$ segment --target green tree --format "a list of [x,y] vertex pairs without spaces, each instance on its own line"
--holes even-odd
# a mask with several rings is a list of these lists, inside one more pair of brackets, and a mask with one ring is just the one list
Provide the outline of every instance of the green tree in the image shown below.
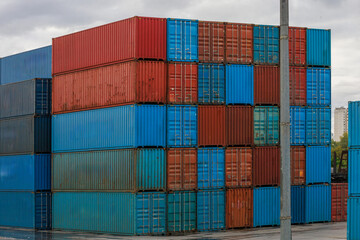
[[[347,132],[341,137],[339,142],[337,142],[333,140],[331,142],[331,148],[332,156],[331,160],[332,164],[333,167],[334,156],[334,152],[336,152],[336,159],[337,167],[340,161],[342,151],[347,150],[348,150],[348,134]],[[343,167],[346,167],[347,162],[343,162]]]

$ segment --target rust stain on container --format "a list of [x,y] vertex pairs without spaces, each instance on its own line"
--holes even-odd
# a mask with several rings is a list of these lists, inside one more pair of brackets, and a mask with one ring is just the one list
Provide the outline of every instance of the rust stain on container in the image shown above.
[[247,24],[229,23],[225,23],[226,41],[226,56],[225,60],[229,63],[238,63],[249,64],[253,62],[253,25]]
[[252,187],[252,163],[253,165],[252,156],[252,148],[244,148],[232,147],[226,149],[225,156],[225,161],[226,187],[232,188],[237,187]]
[[253,151],[253,186],[278,186],[280,183],[280,147],[255,147]]
[[347,221],[347,208],[348,188],[348,183],[332,183],[331,186],[332,194],[331,199],[332,197],[331,210],[331,220],[335,222]]
[[250,188],[240,188],[238,189],[228,189],[226,192],[226,227],[229,228],[253,227],[253,190]]
[[199,138],[198,145],[201,146],[225,146],[226,142],[225,136],[225,132],[226,106],[198,106],[198,140]]
[[280,75],[278,66],[264,66],[256,65],[254,68],[254,103],[257,105],[280,105]]
[[199,62],[224,62],[225,58],[225,23],[221,22],[199,21],[198,28],[198,44]]
[[290,155],[291,161],[291,184],[294,185],[303,185],[305,184],[306,170],[306,148],[302,146],[292,146],[291,149],[291,157]]
[[230,146],[251,146],[254,141],[253,137],[254,133],[253,127],[254,121],[254,117],[253,108],[249,106],[228,106],[226,110],[226,144]]
[[306,28],[294,27],[289,27],[289,64],[292,65],[305,65],[306,63]]
[[290,88],[289,92],[290,96],[290,105],[295,106],[306,106],[306,68],[304,67],[299,67],[291,66],[289,69],[289,82]]

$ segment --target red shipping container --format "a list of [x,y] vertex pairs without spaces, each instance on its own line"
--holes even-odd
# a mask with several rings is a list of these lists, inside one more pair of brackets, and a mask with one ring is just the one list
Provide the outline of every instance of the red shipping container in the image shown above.
[[248,24],[230,23],[225,23],[226,39],[226,46],[225,44],[226,54],[225,61],[229,63],[238,63],[249,64],[253,62],[253,25]]
[[198,66],[196,63],[182,62],[172,62],[168,64],[168,103],[181,104],[192,104],[197,102],[198,96]]
[[240,188],[238,189],[228,189],[226,192],[226,228],[234,228],[253,227],[253,189],[249,188]]
[[292,146],[291,149],[291,184],[294,185],[303,185],[305,184],[306,168],[306,148],[302,146]]
[[128,19],[123,20],[97,27],[78,32],[53,39],[52,49],[53,53],[52,67],[53,75],[57,75],[62,73],[114,63],[127,60],[138,59],[149,59],[166,60],[166,19],[160,18],[138,17],[133,17]]
[[280,183],[280,147],[255,147],[253,153],[253,186],[278,186]]
[[258,65],[254,67],[254,103],[257,105],[280,105],[280,75],[278,66],[262,66]]
[[225,58],[225,24],[221,22],[199,21],[198,26],[198,53],[200,62],[224,62]]
[[289,64],[292,65],[306,65],[306,28],[293,27],[289,27]]
[[198,106],[198,146],[226,146],[225,131],[226,106]]
[[334,223],[335,222],[347,221],[347,208],[348,188],[348,183],[332,183],[331,186],[332,191],[331,218]]
[[254,139],[254,131],[253,127],[254,121],[253,117],[254,115],[252,106],[228,106],[226,110],[226,144],[229,146],[249,146],[253,145]]
[[306,68],[304,67],[298,67],[290,66],[289,71],[289,83],[290,91],[289,89],[290,99],[290,105],[295,106],[306,106],[306,81],[307,77]]
[[192,148],[174,148],[168,150],[167,155],[167,188],[169,191],[186,190],[195,190],[197,187],[197,153],[196,149]]
[[227,148],[225,154],[225,161],[226,187],[232,188],[237,187],[251,187],[252,185],[252,148]]
[[158,61],[130,61],[82,71],[56,76],[53,78],[52,89],[52,109],[53,113],[60,113],[121,105],[127,103],[141,103],[145,102],[158,103],[166,103],[166,66],[164,62]]

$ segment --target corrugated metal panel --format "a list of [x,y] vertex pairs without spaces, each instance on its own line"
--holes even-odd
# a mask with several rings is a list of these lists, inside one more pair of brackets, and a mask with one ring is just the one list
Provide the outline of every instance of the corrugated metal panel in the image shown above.
[[360,239],[360,227],[359,229],[360,221],[359,217],[360,215],[360,198],[356,197],[349,197],[348,202],[348,207],[347,212],[348,210],[347,230],[347,239],[350,240],[356,240]]
[[290,87],[289,91],[290,97],[290,105],[299,106],[306,106],[307,97],[307,87],[306,85],[307,71],[305,67],[298,67],[290,66],[289,71],[289,81]]
[[331,185],[312,185],[305,187],[305,223],[322,222],[331,221]]
[[291,223],[294,224],[301,224],[305,223],[305,186],[291,186]]
[[29,228],[41,230],[46,230],[51,229],[51,192],[39,192],[35,193],[31,192],[0,192],[0,226],[14,227]]
[[198,20],[173,19],[167,18],[167,61],[198,61]]
[[253,25],[248,24],[230,23],[225,23],[226,31],[226,62],[238,63],[251,64],[253,61]]
[[330,106],[331,104],[331,71],[330,69],[322,68],[308,68],[307,71],[307,105],[310,106]]
[[306,184],[323,183],[331,183],[331,147],[325,146],[307,146],[306,149]]
[[247,65],[235,65],[237,64],[232,65],[226,64],[226,80],[225,78],[226,85],[226,104],[245,104],[254,105],[254,67]]
[[253,153],[252,148],[227,148],[225,152],[225,167],[226,183],[226,187],[252,187],[252,177]]
[[348,105],[348,131],[349,129],[348,136],[348,146],[352,148],[356,147],[360,147],[360,101],[356,102],[349,102]]
[[273,226],[280,225],[280,187],[264,187],[262,188],[255,188],[253,191],[254,204],[253,207],[254,210],[253,215],[253,227],[269,226]]
[[280,70],[278,66],[264,66],[256,65],[254,68],[254,105],[280,105]]
[[331,31],[329,30],[313,29],[307,29],[307,65],[318,66],[330,66],[331,64]]
[[265,186],[276,185],[276,186],[280,185],[280,147],[255,147],[253,151],[253,186]]
[[292,146],[291,149],[291,156],[290,154],[291,162],[291,184],[294,185],[303,185],[305,184],[306,174],[306,148],[303,146]]
[[0,74],[1,84],[13,83],[36,78],[51,78],[51,70],[52,50],[52,46],[48,46],[21,53],[2,58],[1,62],[1,69]]
[[279,64],[279,27],[264,25],[260,25],[258,26],[254,26],[254,40],[253,38],[254,44],[254,63],[259,64]]
[[226,144],[230,146],[249,146],[253,145],[254,141],[254,111],[252,107],[248,106],[228,106],[226,110]]
[[225,148],[199,148],[198,151],[198,189],[221,188],[225,187]]
[[277,107],[264,106],[260,107],[258,106],[254,108],[254,141],[255,145],[275,145],[279,143],[279,108]]
[[225,135],[226,131],[225,126],[226,128],[226,106],[199,106],[198,109],[198,146],[226,146],[226,140]]
[[51,79],[35,79],[17,83],[0,86],[0,118],[4,118],[27,115],[46,115],[51,113]]
[[2,156],[0,158],[0,191],[30,191],[51,190],[51,154],[40,154],[38,155],[24,155]]
[[92,110],[56,115],[52,116],[53,123],[52,128],[52,147],[53,152],[70,152],[90,150],[122,148],[131,148],[148,146],[149,147],[165,147],[166,143],[166,107],[159,105],[128,105],[116,107]]
[[294,106],[290,106],[290,144],[293,145],[304,145],[306,142],[305,138],[306,138],[305,130],[306,128],[306,118],[305,120],[306,115],[306,111],[305,107]]
[[306,28],[294,27],[289,27],[289,64],[292,65],[306,65],[306,50],[307,46],[306,37]]
[[196,222],[197,224],[196,217],[197,213],[196,206],[197,202],[196,201],[196,192],[190,191],[176,191],[174,192],[168,193],[167,198],[167,231],[171,233],[172,232],[187,232],[196,230]]
[[237,189],[230,189],[226,190],[226,227],[228,228],[253,227],[253,190],[250,188],[239,188]]
[[225,66],[222,64],[207,64],[199,64],[198,69],[198,100],[199,104],[221,104],[225,103]]
[[197,113],[198,111],[197,106],[175,105],[167,105],[167,147],[197,147]]
[[331,183],[331,212],[331,221],[335,222],[346,221],[347,221],[347,208],[348,188],[348,183]]
[[348,174],[349,192],[349,196],[356,196],[360,197],[360,180],[359,176],[360,170],[360,149],[349,148],[348,152],[349,156],[348,157]]
[[331,142],[331,108],[306,108],[306,143],[309,145],[329,145]]
[[204,62],[224,62],[225,58],[225,23],[221,22],[199,21],[198,26],[198,43],[199,61]]
[[93,151],[70,153],[63,153],[53,154],[52,169],[53,176],[52,187],[53,191],[81,190],[90,191],[135,191],[166,190],[166,158],[164,149],[153,149],[147,148],[145,149],[131,149],[98,151]]
[[225,229],[225,196],[226,190],[208,190],[206,191],[199,191],[197,194],[197,231],[215,231]]

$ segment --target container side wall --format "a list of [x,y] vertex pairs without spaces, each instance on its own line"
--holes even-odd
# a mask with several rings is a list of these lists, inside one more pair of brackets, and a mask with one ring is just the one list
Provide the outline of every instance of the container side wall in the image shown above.
[[331,148],[327,146],[310,146],[306,148],[306,184],[325,183],[331,183]]
[[280,147],[254,147],[253,170],[253,186],[276,186],[280,185]]
[[355,148],[360,147],[360,134],[358,134],[360,131],[360,102],[349,102],[348,107],[348,135],[348,146],[351,148]]
[[331,221],[331,185],[313,185],[311,186],[306,186],[305,191],[305,223],[320,222],[327,222]]
[[301,224],[305,223],[305,186],[292,186],[291,189],[291,223],[294,224]]
[[231,65],[227,64],[225,72],[226,72],[226,76],[225,80],[226,84],[226,104],[243,104],[254,105],[254,67],[246,65],[236,65],[238,64]]
[[311,29],[307,29],[307,65],[318,66],[331,66],[331,34],[330,30]]
[[255,105],[280,105],[280,72],[278,66],[266,66],[256,65],[254,68],[254,101]]
[[199,139],[198,146],[226,146],[225,132],[226,133],[225,129],[226,123],[226,106],[198,106],[198,135]]
[[360,198],[356,197],[349,197],[348,202],[348,212],[347,231],[347,238],[350,239],[355,239],[353,240],[359,239],[360,233],[359,225],[360,223],[359,219],[360,213]]
[[280,225],[280,187],[265,187],[263,188],[255,188],[253,195],[254,201],[253,206],[254,210],[253,215],[253,227],[269,226],[273,226]]
[[230,146],[252,146],[254,142],[254,111],[252,107],[246,106],[228,106],[226,110],[226,144]]
[[360,181],[359,177],[360,165],[360,149],[349,149],[348,152],[349,156],[348,157],[348,174],[349,192],[349,196],[360,196]]

